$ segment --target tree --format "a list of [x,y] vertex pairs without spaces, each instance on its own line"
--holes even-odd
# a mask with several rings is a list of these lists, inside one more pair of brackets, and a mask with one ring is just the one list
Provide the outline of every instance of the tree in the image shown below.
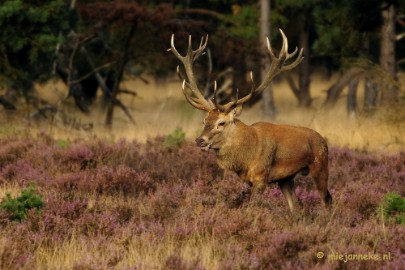
[[[262,43],[261,47],[263,55],[267,55],[266,53],[267,49],[266,38],[270,38],[270,0],[260,0],[260,39]],[[271,85],[269,85],[262,94],[263,110],[265,115],[271,118],[274,118],[276,113],[276,109],[274,101],[273,92]],[[261,78],[265,78],[265,73],[269,64],[262,58],[263,60],[259,62],[261,67]]]
[[284,25],[292,35],[290,36],[297,36],[298,42],[298,47],[303,48],[305,57],[299,66],[297,67],[298,71],[298,86],[294,81],[291,76],[287,76],[287,80],[294,95],[297,98],[299,106],[306,107],[310,107],[312,103],[312,100],[310,92],[310,88],[311,62],[313,57],[312,49],[313,41],[311,38],[314,21],[316,7],[322,2],[318,0],[282,0],[277,2],[276,10],[278,10],[279,22],[280,25]]
[[[351,83],[350,93],[347,97],[348,111],[352,116],[356,109],[352,106],[357,103],[355,94],[357,85],[356,80],[364,74],[377,70],[372,63],[376,61],[377,46],[375,46],[378,40],[377,33],[380,23],[380,19],[378,10],[379,4],[378,0],[364,1],[366,0],[350,1],[346,0],[342,2],[329,1],[320,3],[314,11],[315,25],[318,35],[313,45],[314,51],[317,54],[320,64],[328,64],[329,68],[339,71],[341,75],[335,83],[326,91],[327,95],[323,105],[330,108],[336,103],[345,87]],[[369,90],[365,93],[371,93]]]
[[[397,1],[386,1],[382,3],[378,0],[358,0],[356,1],[345,1],[338,3],[333,1],[323,2],[316,11],[316,27],[318,32],[323,34],[318,37],[314,44],[314,48],[317,54],[329,59],[333,66],[339,67],[342,74],[340,78],[327,92],[327,96],[324,103],[325,107],[332,107],[336,102],[345,86],[353,80],[359,80],[361,75],[365,78],[364,99],[364,111],[368,114],[374,112],[379,104],[391,104],[398,101],[399,93],[396,72],[398,67],[395,56],[403,50],[396,50],[396,37],[395,28],[396,22],[401,22],[396,15],[395,9],[405,11],[405,5]],[[356,95],[348,94],[348,104],[355,104]],[[353,82],[351,91],[358,85]]]
[[[142,6],[136,2],[128,2],[118,1],[116,2],[101,2],[86,4],[82,4],[78,6],[80,16],[83,20],[83,26],[91,27],[97,25],[101,32],[100,36],[104,36],[105,41],[111,49],[112,55],[116,64],[114,75],[113,84],[109,88],[105,90],[107,99],[107,110],[105,122],[106,126],[111,127],[113,121],[114,107],[119,106],[133,123],[135,123],[131,115],[125,106],[118,98],[118,93],[130,93],[121,89],[120,85],[124,77],[124,74],[129,63],[133,66],[137,65],[136,61],[145,61],[145,57],[139,57],[147,54],[153,47],[149,45],[154,41],[155,33],[163,28],[168,19],[173,13],[171,6],[165,4],[159,5],[153,8],[149,8]],[[161,46],[153,49],[159,49],[165,51]],[[163,42],[156,41],[156,44],[163,44]],[[146,32],[149,38],[144,38]],[[164,32],[169,40],[167,32]],[[137,40],[136,45],[133,40]],[[147,64],[142,67],[147,68]]]
[[301,8],[301,10],[298,15],[299,34],[298,43],[300,48],[303,48],[306,56],[298,67],[299,75],[299,90],[296,94],[300,106],[307,107],[311,107],[312,99],[310,93],[310,76],[311,72],[310,61],[311,54],[309,33],[310,31],[310,14],[312,6],[308,5]]
[[70,27],[69,15],[66,1],[60,0],[56,0],[41,2],[38,1],[4,0],[0,6],[0,42],[0,85],[8,90],[6,96],[2,99],[11,99],[22,94],[29,101],[34,81],[44,81],[50,78],[52,71],[52,63],[54,59],[54,54],[57,44],[63,41],[64,35]]
[[380,52],[380,57],[379,61],[381,66],[386,73],[389,78],[387,82],[381,86],[381,102],[386,105],[392,104],[398,102],[398,95],[399,91],[395,81],[397,81],[396,67],[395,38],[396,34],[395,30],[396,12],[396,8],[394,4],[389,2],[384,2],[382,9],[382,24],[381,29]]

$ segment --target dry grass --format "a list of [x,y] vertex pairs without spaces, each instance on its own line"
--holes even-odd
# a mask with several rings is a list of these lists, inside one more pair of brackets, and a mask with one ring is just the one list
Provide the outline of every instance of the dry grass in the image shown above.
[[[73,101],[69,98],[61,107],[71,121],[78,123],[94,123],[93,131],[88,132],[75,130],[68,124],[62,124],[62,117],[58,114],[51,125],[49,120],[45,121],[40,124],[31,122],[28,126],[25,119],[20,127],[7,125],[1,129],[0,133],[11,133],[22,128],[26,132],[44,130],[52,135],[60,138],[83,137],[90,138],[94,136],[115,140],[120,138],[135,139],[144,142],[149,138],[170,133],[178,127],[184,130],[188,139],[192,140],[199,134],[204,113],[193,108],[187,103],[182,95],[180,82],[176,79],[172,79],[164,85],[157,85],[153,82],[146,84],[137,80],[129,80],[124,83],[124,88],[134,90],[138,93],[138,97],[126,96],[121,97],[129,108],[137,122],[135,126],[130,123],[120,108],[116,108],[113,131],[103,127],[105,112],[100,110],[100,105],[96,102],[93,106],[92,112],[87,115],[79,112],[73,105]],[[311,89],[314,100],[312,109],[306,110],[297,107],[297,103],[285,81],[278,82],[273,86],[277,106],[279,113],[274,122],[278,123],[305,126],[315,129],[328,139],[330,146],[347,147],[360,150],[397,152],[405,149],[403,135],[405,131],[405,121],[400,119],[395,124],[389,123],[378,117],[370,118],[361,117],[353,118],[348,117],[346,111],[346,89],[335,107],[327,111],[320,109],[326,95],[325,90],[336,80],[337,74],[328,79],[317,73],[312,79]],[[40,96],[54,104],[64,95],[65,87],[60,83],[51,82],[45,85],[38,86],[37,91]],[[240,119],[250,124],[259,121],[270,121],[263,116],[260,102],[253,107],[245,110]],[[6,114],[0,122],[12,123],[21,122],[21,115]],[[28,115],[34,110],[25,106],[21,106],[23,115]],[[361,107],[363,84],[359,84],[358,98]],[[402,73],[400,79],[401,85],[405,85],[405,77]]]
[[0,185],[0,202],[5,198],[8,193],[13,197],[14,197],[18,196],[21,190],[21,187],[15,183],[8,183],[6,184]]

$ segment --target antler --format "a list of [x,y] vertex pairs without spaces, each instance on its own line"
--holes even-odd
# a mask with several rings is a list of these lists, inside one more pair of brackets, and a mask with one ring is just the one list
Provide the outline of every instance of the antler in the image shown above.
[[256,95],[261,93],[269,84],[273,79],[276,76],[280,73],[290,70],[294,68],[302,62],[303,58],[302,54],[303,50],[302,47],[297,58],[291,63],[287,64],[287,61],[295,56],[298,51],[297,46],[292,53],[288,53],[288,42],[287,38],[284,33],[281,29],[279,29],[283,40],[281,49],[278,58],[274,54],[271,47],[269,39],[267,37],[267,48],[270,56],[271,62],[270,66],[265,77],[262,82],[255,91]]
[[253,73],[251,72],[250,76],[251,74],[252,85],[250,93],[244,97],[240,99],[238,98],[239,94],[239,89],[237,89],[236,93],[236,97],[234,101],[228,102],[227,104],[221,105],[219,104],[217,100],[216,87],[216,83],[215,81],[214,90],[214,99],[213,97],[215,107],[220,111],[225,112],[227,112],[239,105],[240,105],[248,101],[254,94],[255,90],[253,80]]
[[303,58],[302,53],[303,53],[303,49],[300,50],[299,54],[295,60],[291,63],[287,63],[289,59],[293,58],[298,52],[297,46],[292,53],[288,53],[288,41],[283,31],[279,29],[283,40],[281,49],[278,57],[275,56],[271,47],[269,39],[267,37],[267,47],[271,62],[270,66],[267,71],[265,77],[260,85],[255,89],[253,83],[253,75],[251,72],[252,88],[249,94],[242,98],[238,100],[238,90],[235,101],[232,101],[224,105],[220,105],[215,101],[215,105],[219,110],[224,111],[228,111],[238,105],[244,104],[248,101],[254,96],[260,94],[268,86],[275,76],[282,72],[290,70],[294,68],[301,63]]
[[[241,99],[238,98],[239,94],[238,89],[237,91],[235,100],[221,106],[217,100],[217,83],[214,84],[214,96],[213,101],[205,99],[198,87],[193,72],[193,63],[204,51],[207,45],[208,39],[208,34],[205,39],[201,38],[200,47],[196,50],[192,50],[191,43],[191,36],[189,36],[189,42],[186,56],[182,56],[176,49],[174,45],[174,33],[172,36],[170,49],[177,58],[183,63],[188,80],[182,77],[179,71],[179,67],[177,67],[177,72],[183,81],[183,92],[187,100],[190,104],[198,109],[208,111],[216,109],[222,112],[228,112],[237,106],[245,103],[254,96],[260,94],[268,86],[275,76],[285,71],[291,70],[301,63],[303,50],[302,48],[294,62],[288,63],[290,59],[294,57],[298,51],[297,47],[292,53],[288,53],[288,41],[283,31],[280,29],[283,41],[279,55],[276,57],[271,47],[269,39],[267,37],[267,47],[271,62],[271,63],[261,84],[256,89],[254,86],[253,79],[253,75],[251,72],[252,87],[250,93]],[[187,92],[186,88],[191,91],[192,95]]]
[[191,35],[189,37],[188,47],[186,55],[182,56],[175,47],[174,42],[174,34],[172,34],[171,41],[171,48],[169,49],[183,64],[188,79],[183,78],[179,71],[179,66],[177,66],[177,72],[179,76],[183,81],[182,89],[187,101],[193,106],[198,109],[208,111],[215,109],[214,104],[210,100],[206,100],[197,85],[197,82],[194,76],[193,69],[193,64],[200,55],[202,55],[207,45],[208,39],[208,35],[204,38],[203,36],[199,46],[196,50],[192,50]]

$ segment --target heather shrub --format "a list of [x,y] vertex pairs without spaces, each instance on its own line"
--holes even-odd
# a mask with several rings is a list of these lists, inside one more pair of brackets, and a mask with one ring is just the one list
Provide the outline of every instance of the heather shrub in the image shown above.
[[[147,193],[155,188],[155,183],[150,177],[147,173],[136,172],[133,168],[127,166],[121,165],[116,166],[118,167],[107,167],[103,166],[98,168],[91,177],[88,177],[91,183],[89,186],[88,191],[92,188],[100,193],[106,193],[113,194],[119,192],[128,195],[136,196],[143,193]],[[83,183],[84,185],[87,183]]]
[[0,140],[0,164],[4,166],[5,164],[13,162],[17,160],[23,156],[30,147],[32,147],[32,143],[30,141],[22,140],[10,140],[6,138]]
[[37,194],[36,190],[34,185],[22,190],[20,196],[16,197],[17,198],[12,198],[10,193],[6,193],[6,197],[2,201],[0,204],[0,210],[6,211],[10,220],[14,220],[19,221],[23,220],[26,216],[28,210],[34,209],[39,213],[44,206],[44,202],[41,195]]
[[217,182],[213,184],[213,188],[217,191],[219,197],[216,201],[224,201],[229,208],[233,208],[238,207],[242,205],[242,203],[247,202],[250,198],[251,192],[250,192],[248,184],[245,183],[232,174]]
[[172,218],[173,216],[181,205],[186,196],[187,189],[184,185],[178,184],[166,183],[168,184],[162,184],[157,188],[156,192],[149,194],[146,198],[149,203],[150,207],[150,214],[152,214],[154,218],[161,219]]
[[86,170],[84,169],[95,167],[97,161],[97,157],[90,145],[86,144],[76,144],[66,149],[61,149],[59,153],[55,152],[60,155],[54,157],[67,169],[76,171],[79,170]]
[[[202,151],[187,141],[166,148],[164,136],[151,139],[144,143],[122,140],[112,143],[96,138],[71,140],[66,147],[45,134],[35,137],[0,138],[0,186],[24,186],[33,181],[40,189],[44,204],[39,214],[34,207],[27,211],[22,222],[10,222],[7,211],[0,211],[0,268],[11,269],[54,269],[56,264],[59,268],[76,269],[329,269],[400,269],[404,263],[403,248],[405,229],[402,222],[405,173],[405,153],[379,155],[331,147],[329,159],[330,176],[329,185],[333,198],[332,209],[324,209],[309,177],[298,177],[296,193],[304,206],[295,213],[289,213],[287,202],[276,184],[272,184],[261,192],[249,193],[249,186],[235,174],[223,171],[218,167],[214,153]],[[391,261],[328,261],[327,254],[338,253],[391,253]],[[325,252],[325,257],[320,259],[315,256],[320,251]],[[384,212],[384,222],[380,221]]]
[[159,137],[154,140],[149,140],[141,151],[142,155],[137,160],[133,160],[129,165],[138,171],[147,172],[152,179],[159,182],[169,181],[181,179],[185,181],[192,182],[196,180],[202,180],[206,182],[209,182],[222,175],[223,171],[217,166],[215,157],[213,154],[203,155],[199,149],[186,143],[181,147],[162,147],[163,137]]
[[385,195],[384,200],[384,201],[380,206],[379,210],[380,210],[383,218],[387,221],[393,221],[398,224],[405,224],[405,198],[404,198],[397,194],[393,192],[392,192]]
[[31,269],[34,264],[34,257],[31,250],[27,248],[31,245],[28,241],[22,244],[9,237],[4,243],[5,247],[4,250],[0,256],[0,265],[2,269],[14,270],[21,269]]

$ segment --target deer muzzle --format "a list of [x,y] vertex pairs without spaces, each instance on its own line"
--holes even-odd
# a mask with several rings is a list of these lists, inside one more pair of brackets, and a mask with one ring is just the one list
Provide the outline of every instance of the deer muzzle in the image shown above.
[[199,137],[195,140],[198,147],[200,147],[200,149],[204,151],[208,151],[210,149],[211,145],[207,140],[205,137],[201,136]]

